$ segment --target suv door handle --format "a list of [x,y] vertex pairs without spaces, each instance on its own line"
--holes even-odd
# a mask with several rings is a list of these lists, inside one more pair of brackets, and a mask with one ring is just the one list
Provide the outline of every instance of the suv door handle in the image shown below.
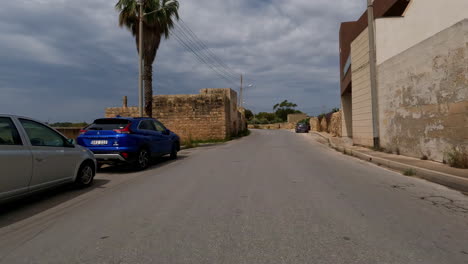
[[38,162],[41,162],[45,160],[42,158],[36,158],[34,159]]

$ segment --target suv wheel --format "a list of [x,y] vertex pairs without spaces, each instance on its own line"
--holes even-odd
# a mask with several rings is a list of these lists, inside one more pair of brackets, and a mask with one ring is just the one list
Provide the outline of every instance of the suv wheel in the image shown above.
[[78,171],[78,174],[75,183],[78,187],[87,187],[91,185],[92,185],[95,174],[94,164],[90,162],[85,162],[87,163],[83,163]]
[[143,170],[149,167],[150,160],[150,156],[149,152],[145,149],[142,149],[138,152],[137,157],[137,158],[135,162],[135,168],[139,170]]

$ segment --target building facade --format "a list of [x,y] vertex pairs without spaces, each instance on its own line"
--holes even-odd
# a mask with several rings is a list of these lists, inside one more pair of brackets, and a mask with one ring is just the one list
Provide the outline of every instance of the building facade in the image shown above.
[[[377,79],[378,116],[380,141],[383,148],[414,157],[425,157],[443,162],[445,153],[454,148],[466,150],[468,145],[468,15],[468,0],[451,0],[447,1],[433,0],[374,0]],[[352,138],[355,145],[373,146],[372,109],[369,60],[369,36],[366,12],[358,21],[342,23],[340,31],[341,95],[343,114],[343,136]]]

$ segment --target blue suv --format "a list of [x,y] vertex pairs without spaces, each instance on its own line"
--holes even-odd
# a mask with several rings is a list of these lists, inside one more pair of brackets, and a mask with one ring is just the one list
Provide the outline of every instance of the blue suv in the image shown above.
[[178,151],[180,150],[180,139],[178,135],[165,128],[163,124],[156,120],[151,118],[131,118],[117,117],[115,118],[109,118],[97,119],[90,125],[80,131],[80,135],[77,139],[78,144],[87,148],[93,152],[99,164],[114,164],[125,163],[134,165],[138,169],[143,170],[149,166],[151,158],[154,158],[169,154],[172,159],[176,159]]

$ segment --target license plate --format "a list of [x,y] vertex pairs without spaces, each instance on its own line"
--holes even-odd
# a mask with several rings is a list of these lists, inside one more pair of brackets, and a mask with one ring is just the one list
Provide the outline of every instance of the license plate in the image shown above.
[[108,143],[108,141],[106,140],[92,140],[91,143],[91,145],[107,145]]

